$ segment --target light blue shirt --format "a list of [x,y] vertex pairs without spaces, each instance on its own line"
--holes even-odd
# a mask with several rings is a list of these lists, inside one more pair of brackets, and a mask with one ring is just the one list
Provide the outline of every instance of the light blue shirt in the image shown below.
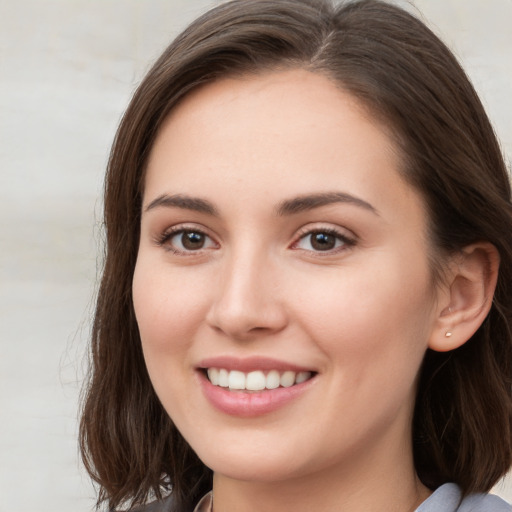
[[512,512],[512,506],[497,496],[488,494],[473,494],[468,496],[461,501],[461,492],[458,486],[452,483],[448,483],[441,486],[425,501],[417,508],[415,512]]
[[[452,483],[448,483],[441,486],[425,501],[417,508],[415,512],[512,512],[512,506],[497,496],[488,494],[473,494],[464,498],[461,502],[461,492],[458,486]],[[173,497],[169,497],[162,502],[155,502],[144,507],[135,510],[132,512],[167,512],[171,504],[170,501]],[[193,512],[211,512],[212,508],[212,493],[210,492],[198,503]]]

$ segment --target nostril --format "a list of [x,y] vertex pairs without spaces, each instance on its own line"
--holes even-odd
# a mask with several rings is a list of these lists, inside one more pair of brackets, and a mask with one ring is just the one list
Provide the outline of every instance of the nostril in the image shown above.
[[270,329],[267,327],[254,327],[250,329],[249,332],[254,332],[258,333],[259,332],[263,332]]

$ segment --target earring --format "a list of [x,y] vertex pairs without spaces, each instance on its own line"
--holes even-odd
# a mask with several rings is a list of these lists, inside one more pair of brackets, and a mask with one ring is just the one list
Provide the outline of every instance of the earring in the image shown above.
[[451,331],[447,331],[445,334],[445,337],[450,337],[452,336],[452,332]]

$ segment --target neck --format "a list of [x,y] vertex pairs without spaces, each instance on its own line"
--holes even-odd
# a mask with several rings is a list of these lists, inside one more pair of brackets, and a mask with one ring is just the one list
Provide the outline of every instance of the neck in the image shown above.
[[262,483],[237,482],[237,485],[229,484],[214,485],[213,512],[271,512],[292,510],[296,512],[309,512],[313,509],[317,512],[329,512],[336,510],[347,512],[412,512],[431,494],[416,477],[409,482],[395,482],[393,488],[385,488],[381,481],[377,483],[370,479],[362,485],[354,486],[347,486],[340,482],[332,483],[329,487],[326,482],[314,482],[298,479],[294,482],[266,484]]
[[419,480],[415,471],[412,458],[412,446],[396,446],[393,455],[387,445],[380,443],[380,450],[364,450],[365,457],[355,460],[351,457],[350,464],[334,464],[320,471],[283,479],[278,481],[243,481],[217,474],[214,475],[214,491],[213,512],[271,512],[291,510],[295,512],[329,512],[336,510],[347,512],[413,512],[431,493]]

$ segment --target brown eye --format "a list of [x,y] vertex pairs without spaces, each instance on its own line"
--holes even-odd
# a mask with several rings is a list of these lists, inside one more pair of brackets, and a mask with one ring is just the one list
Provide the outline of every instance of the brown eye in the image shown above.
[[183,232],[181,235],[181,243],[183,247],[187,250],[197,250],[203,248],[205,244],[205,235],[201,233],[197,232]]
[[335,248],[337,239],[334,235],[326,233],[319,232],[317,233],[313,233],[310,235],[310,241],[312,248],[318,251],[325,251],[330,250]]
[[294,248],[300,249],[313,252],[336,252],[353,246],[356,241],[336,231],[330,230],[313,230],[303,235],[294,246]]
[[161,243],[162,244],[177,254],[184,253],[189,253],[206,249],[215,248],[216,246],[215,242],[207,235],[201,231],[189,229],[182,229],[165,236]]

